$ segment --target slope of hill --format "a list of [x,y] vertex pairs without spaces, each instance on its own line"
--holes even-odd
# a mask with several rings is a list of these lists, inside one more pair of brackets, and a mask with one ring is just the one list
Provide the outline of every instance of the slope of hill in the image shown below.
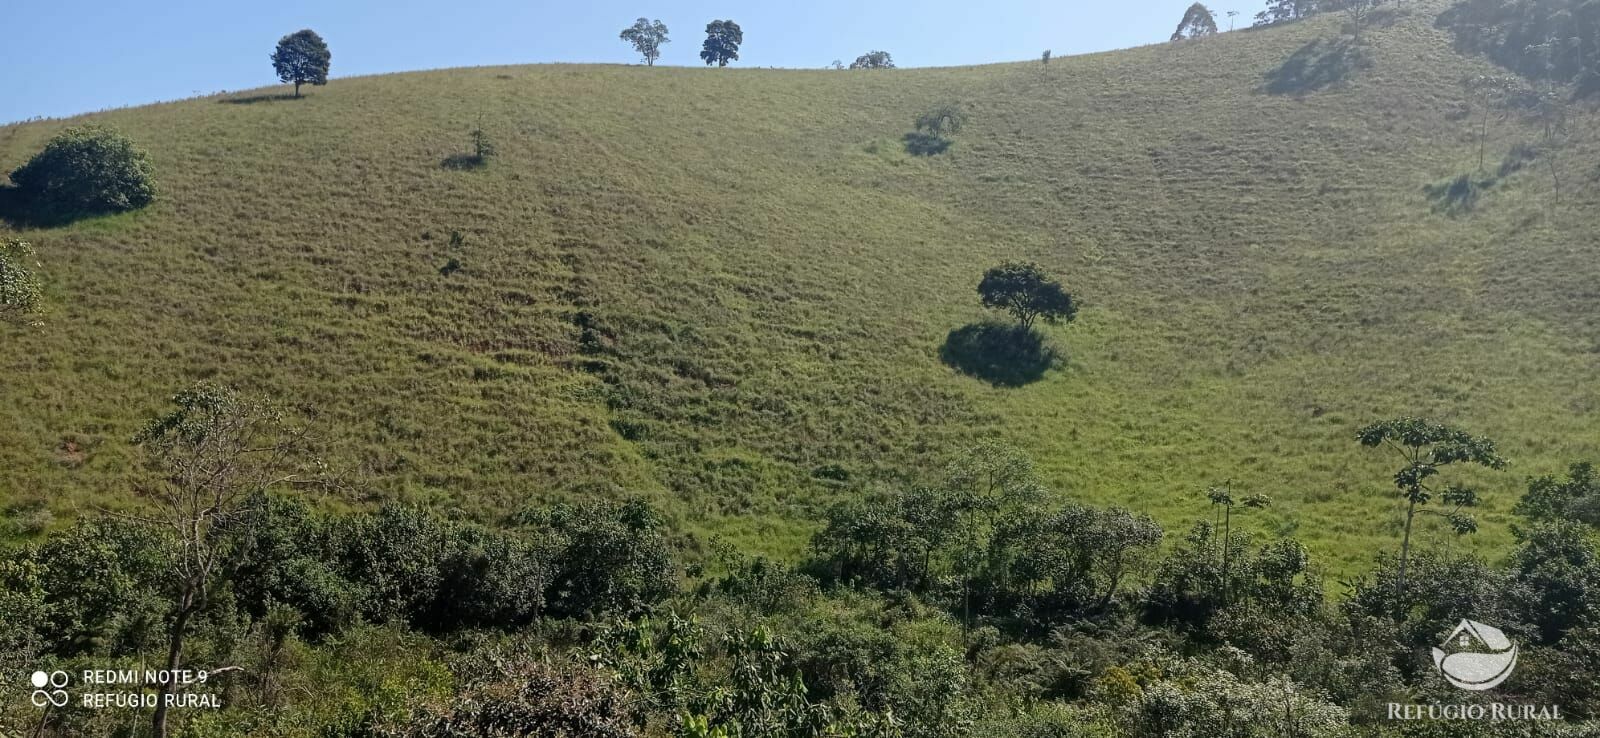
[[[163,196],[150,210],[21,233],[40,249],[52,308],[42,329],[0,328],[0,497],[14,508],[42,500],[62,519],[87,506],[131,504],[129,435],[177,389],[205,377],[316,406],[331,462],[358,483],[349,504],[404,497],[491,520],[530,501],[638,490],[656,497],[683,527],[759,550],[795,552],[827,503],[881,480],[927,480],[951,454],[983,436],[1002,436],[1030,452],[1062,495],[1148,510],[1173,531],[1208,513],[1202,489],[1225,478],[1277,502],[1248,523],[1269,535],[1294,533],[1336,567],[1363,565],[1397,528],[1389,459],[1353,442],[1358,425],[1403,413],[1439,417],[1499,440],[1512,470],[1483,476],[1487,513],[1471,545],[1495,550],[1509,539],[1505,514],[1524,479],[1600,453],[1600,320],[1596,316],[1594,142],[1582,124],[1563,158],[1572,182],[1559,197],[1536,167],[1506,177],[1467,213],[1438,212],[1423,187],[1476,169],[1477,119],[1461,115],[1463,77],[1495,70],[1453,50],[1432,3],[1415,3],[1370,28],[1355,64],[1336,41],[1341,18],[1068,59],[966,68],[856,72],[565,66],[466,69],[338,80],[298,101],[249,92],[86,116],[138,139],[158,165]],[[983,317],[973,289],[983,268],[1020,257],[1057,272],[1085,305],[1075,325],[1048,329],[1069,360],[1023,387],[995,387],[944,366],[938,351],[948,332]],[[972,120],[942,155],[910,156],[900,141],[919,111],[948,100],[967,107]],[[50,120],[0,128],[0,170],[17,167],[64,123]],[[501,153],[481,170],[444,167],[481,125]],[[1491,123],[1490,162],[1536,132],[1514,121]]]

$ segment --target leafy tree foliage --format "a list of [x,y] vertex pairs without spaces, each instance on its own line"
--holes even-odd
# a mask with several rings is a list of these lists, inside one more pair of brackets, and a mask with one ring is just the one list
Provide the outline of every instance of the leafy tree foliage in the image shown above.
[[1216,34],[1218,30],[1212,12],[1206,6],[1199,2],[1194,2],[1187,10],[1170,39],[1174,41],[1197,38]]
[[304,29],[285,36],[280,40],[271,56],[274,70],[281,82],[293,84],[295,88],[295,97],[300,97],[300,89],[303,84],[318,86],[327,85],[331,61],[331,53],[325,41],[311,29]]
[[1073,299],[1064,289],[1061,284],[1033,263],[1011,262],[989,269],[984,275],[977,288],[984,307],[1007,310],[1023,329],[1029,329],[1041,318],[1047,323],[1071,322],[1076,317],[1077,307]]
[[1591,93],[1600,88],[1600,6],[1584,0],[1531,0],[1527,2],[1508,2],[1504,0],[1460,0],[1439,17],[1439,25],[1452,29],[1460,49],[1484,54],[1497,63],[1527,78],[1577,85],[1581,92]]
[[[1407,563],[1409,559],[1413,521],[1418,514],[1433,514],[1446,518],[1458,534],[1476,532],[1476,521],[1462,509],[1477,505],[1476,490],[1459,485],[1450,485],[1438,490],[1430,480],[1444,467],[1457,463],[1476,464],[1492,469],[1503,469],[1507,462],[1496,451],[1493,441],[1471,435],[1457,428],[1416,418],[1404,417],[1367,426],[1357,434],[1357,439],[1363,446],[1388,448],[1401,456],[1404,464],[1395,474],[1394,483],[1407,503],[1397,582],[1398,598],[1403,601],[1405,597]],[[1426,508],[1437,491],[1442,502],[1452,507],[1444,512]]]
[[1322,595],[1320,584],[1312,572],[1310,558],[1304,546],[1293,540],[1284,540],[1262,547],[1253,547],[1242,533],[1223,538],[1218,528],[1203,521],[1162,561],[1145,601],[1145,617],[1152,622],[1174,624],[1211,639],[1222,640],[1227,636],[1252,631],[1238,624],[1264,624],[1275,618],[1283,623],[1297,617],[1309,617],[1321,607]]
[[125,136],[110,129],[94,126],[76,126],[65,129],[50,140],[42,151],[21,167],[11,173],[11,179],[30,208],[40,209],[45,217],[62,217],[79,214],[94,214],[132,210],[148,205],[156,195],[154,169],[147,154]]
[[661,54],[661,46],[669,42],[667,26],[658,19],[653,21],[640,16],[632,26],[623,30],[620,35],[621,40],[629,42],[647,65],[651,67]]
[[28,242],[9,238],[0,243],[0,320],[24,319],[41,312],[43,299],[41,284],[36,272],[35,252]]
[[959,105],[955,103],[943,103],[927,110],[918,116],[914,122],[915,129],[935,137],[959,133],[968,121],[968,116],[965,110]]
[[849,69],[883,69],[894,68],[895,65],[889,52],[875,50],[857,57],[855,61],[850,64]]
[[[298,481],[292,465],[305,444],[306,429],[292,426],[283,410],[220,385],[201,383],[172,397],[173,410],[150,421],[133,439],[145,450],[148,467],[160,477],[159,483],[144,491],[153,509],[137,519],[172,537],[178,548],[174,559],[172,616],[167,635],[166,672],[174,672],[183,662],[184,644],[193,620],[210,606],[236,554],[234,543],[250,502],[270,487]],[[166,737],[167,696],[176,686],[170,678],[157,687],[161,698],[154,713],[152,728],[157,738]]]
[[1540,521],[1578,520],[1600,528],[1600,476],[1589,461],[1571,464],[1566,480],[1559,480],[1552,474],[1530,480],[1528,489],[1515,508],[1515,513]]
[[1258,13],[1255,17],[1255,25],[1260,26],[1299,20],[1315,14],[1321,10],[1320,4],[1325,0],[1268,0],[1266,9]]
[[703,43],[700,57],[708,66],[714,64],[719,67],[725,67],[728,63],[739,59],[739,48],[743,41],[742,31],[738,24],[731,20],[715,20],[706,26],[707,37]]
[[1518,531],[1519,545],[1511,557],[1510,570],[1515,587],[1511,591],[1520,594],[1522,619],[1532,625],[1542,644],[1556,644],[1575,628],[1600,626],[1600,552],[1595,551],[1594,530],[1581,524],[1566,522],[1542,522]]
[[636,613],[664,598],[678,587],[676,572],[659,515],[638,499],[619,504],[595,503],[576,505],[558,505],[546,510],[528,511],[522,521],[549,537],[557,552],[552,565],[548,605],[551,615],[570,617]]
[[1047,624],[1087,612],[1106,611],[1128,577],[1143,568],[1145,560],[1162,541],[1163,531],[1150,517],[1120,507],[1098,508],[1071,504],[1046,515],[1020,517],[1009,524],[1000,537],[1015,541],[1016,560],[1012,568],[1012,584],[1030,595],[1029,610],[1038,623]]

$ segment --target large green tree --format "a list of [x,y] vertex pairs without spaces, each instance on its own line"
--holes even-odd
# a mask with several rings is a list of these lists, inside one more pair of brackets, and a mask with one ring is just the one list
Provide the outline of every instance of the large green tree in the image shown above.
[[1186,11],[1170,40],[1175,41],[1197,38],[1216,34],[1218,30],[1212,12],[1206,6],[1199,2],[1194,2]]
[[295,97],[300,97],[300,87],[304,84],[319,86],[327,84],[331,60],[331,53],[327,45],[319,35],[310,29],[304,29],[281,38],[270,58],[280,81],[295,85]]
[[728,63],[739,59],[739,48],[743,41],[742,31],[738,24],[731,20],[715,20],[706,26],[707,36],[699,56],[708,66],[713,64],[724,68]]
[[667,26],[661,21],[639,17],[633,25],[623,30],[620,35],[621,40],[629,42],[647,65],[651,67],[661,54],[660,47],[669,42]]
[[11,178],[35,216],[55,217],[133,210],[149,204],[155,196],[154,168],[147,154],[120,132],[97,126],[75,126],[64,130],[52,138],[41,152],[11,174]]
[[[1421,513],[1444,517],[1458,534],[1472,533],[1477,529],[1476,521],[1463,510],[1477,504],[1476,490],[1457,484],[1438,487],[1435,479],[1442,468],[1457,464],[1474,464],[1497,470],[1505,467],[1507,461],[1498,454],[1492,440],[1474,436],[1458,428],[1417,418],[1404,417],[1372,424],[1360,430],[1356,438],[1363,446],[1389,448],[1401,457],[1402,465],[1394,476],[1394,482],[1406,504],[1397,582],[1397,602],[1405,602],[1406,581],[1414,519]],[[1428,507],[1436,493],[1449,509],[1435,510]]]
[[989,269],[976,288],[985,307],[1005,310],[1015,318],[1022,329],[1031,329],[1037,320],[1042,319],[1047,323],[1070,322],[1075,318],[1077,307],[1071,295],[1067,293],[1061,284],[1033,263],[1011,262]]
[[887,69],[896,67],[889,52],[874,50],[860,56],[850,65],[849,69]]

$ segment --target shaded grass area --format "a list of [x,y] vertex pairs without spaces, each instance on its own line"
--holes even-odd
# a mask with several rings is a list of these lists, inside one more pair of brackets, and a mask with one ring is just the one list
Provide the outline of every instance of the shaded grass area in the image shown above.
[[1035,330],[1011,324],[985,322],[971,324],[952,330],[940,349],[940,357],[946,364],[963,373],[988,382],[997,387],[1017,387],[1039,380],[1048,371],[1058,366],[1065,358]]
[[[554,66],[458,70],[340,80],[292,104],[221,105],[218,97],[94,115],[146,146],[158,165],[163,198],[146,211],[21,232],[41,252],[51,312],[43,329],[0,328],[0,502],[58,522],[94,505],[131,505],[132,454],[125,440],[178,387],[202,377],[317,405],[334,464],[358,483],[340,507],[399,497],[492,523],[528,503],[645,491],[700,543],[713,534],[749,550],[795,554],[828,504],[870,486],[927,479],[955,452],[982,437],[1007,437],[1036,457],[1061,496],[1131,505],[1176,530],[1207,513],[1201,489],[1221,479],[1274,496],[1274,508],[1243,523],[1262,535],[1298,535],[1336,570],[1353,570],[1394,539],[1389,460],[1362,451],[1350,437],[1365,422],[1400,414],[1432,415],[1500,440],[1514,470],[1484,477],[1484,532],[1463,542],[1426,530],[1436,544],[1497,550],[1509,540],[1504,515],[1523,479],[1600,455],[1600,321],[1593,309],[1593,183],[1551,200],[1544,179],[1512,172],[1468,214],[1437,214],[1422,187],[1469,170],[1478,152],[1474,125],[1445,117],[1463,74],[1494,71],[1454,52],[1423,4],[1389,26],[1363,31],[1364,64],[1337,83],[1267,95],[1261,81],[1306,47],[1336,43],[1339,19],[1051,62],[855,75],[797,71]],[[986,267],[1026,258],[1061,276],[1085,305],[1076,324],[1049,336],[1073,361],[1022,381],[979,381],[947,368],[951,328],[982,320],[972,289]],[[956,145],[938,156],[904,156],[895,142],[927,105],[955,98],[975,112]],[[18,166],[63,124],[43,121],[0,128],[0,170]],[[500,145],[495,166],[466,173],[440,166],[479,125]],[[1530,136],[1510,122],[1494,130],[1490,155]],[[1585,133],[1568,160],[1597,152]]]

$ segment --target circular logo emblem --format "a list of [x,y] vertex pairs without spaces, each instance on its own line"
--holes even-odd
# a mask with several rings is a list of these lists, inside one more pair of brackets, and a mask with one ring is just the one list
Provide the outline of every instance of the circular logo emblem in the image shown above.
[[1440,646],[1432,650],[1433,659],[1440,672],[1449,683],[1464,690],[1475,691],[1488,690],[1502,683],[1514,670],[1518,657],[1518,648],[1498,628],[1464,618]]

